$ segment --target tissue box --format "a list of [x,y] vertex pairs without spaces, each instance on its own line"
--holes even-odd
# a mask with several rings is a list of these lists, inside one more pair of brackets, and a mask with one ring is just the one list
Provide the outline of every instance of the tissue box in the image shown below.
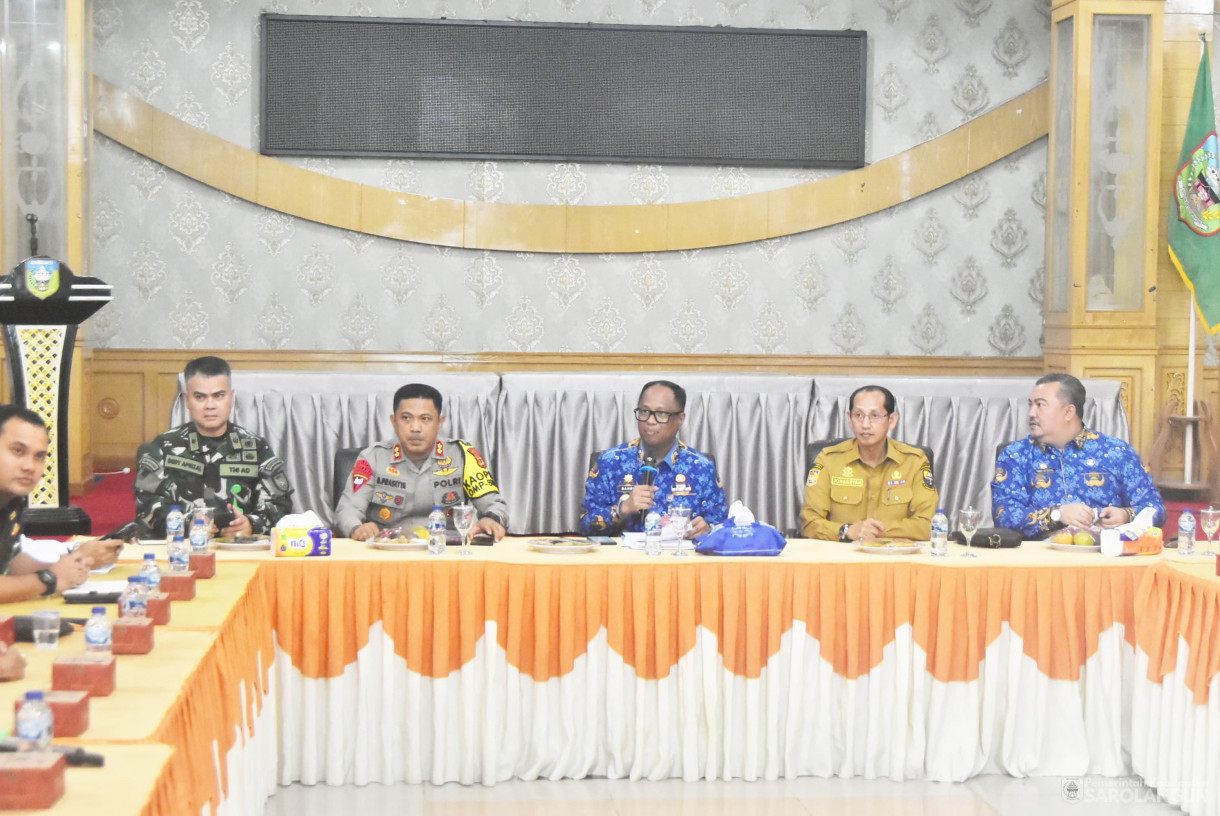
[[1150,555],[1160,554],[1163,549],[1162,529],[1154,527],[1144,532],[1137,540],[1122,540],[1117,530],[1110,529],[1102,530],[1100,534],[1100,550],[1102,554],[1107,556]]
[[64,777],[66,762],[63,754],[49,752],[21,752],[0,754],[0,809],[49,809],[63,796],[65,789]]
[[299,527],[280,528],[276,526],[273,530],[273,548],[275,557],[329,556],[331,548],[332,531],[328,528],[316,527],[310,529]]
[[161,577],[160,590],[172,601],[187,601],[196,598],[196,580],[193,571],[171,571],[163,573]]
[[112,642],[112,654],[117,655],[141,655],[150,653],[154,646],[154,624],[151,618],[145,617],[120,618],[114,622]]
[[[84,691],[73,691],[53,690],[45,693],[44,698],[53,715],[54,721],[54,737],[73,737],[82,735],[89,727],[89,694]],[[14,717],[24,701],[14,700]]]
[[189,570],[194,573],[197,579],[208,579],[214,577],[216,573],[216,556],[215,552],[209,552],[205,553],[191,553],[189,561]]
[[56,691],[84,691],[95,697],[104,697],[113,693],[116,686],[116,661],[112,656],[90,655],[56,658],[52,664],[52,689]]

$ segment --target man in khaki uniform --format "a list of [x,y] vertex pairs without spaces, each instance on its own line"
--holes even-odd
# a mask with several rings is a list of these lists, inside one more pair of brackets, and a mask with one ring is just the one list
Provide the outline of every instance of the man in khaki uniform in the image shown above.
[[820,453],[808,475],[801,515],[801,534],[809,538],[850,542],[888,537],[924,540],[929,539],[931,518],[939,505],[930,464],[921,449],[888,438],[898,421],[894,395],[883,387],[869,384],[854,391],[849,401],[854,438],[826,448]]

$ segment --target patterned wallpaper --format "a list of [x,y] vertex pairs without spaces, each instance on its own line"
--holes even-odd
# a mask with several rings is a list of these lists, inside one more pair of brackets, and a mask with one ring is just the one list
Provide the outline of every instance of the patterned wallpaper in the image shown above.
[[[88,343],[109,348],[232,348],[330,350],[1040,356],[1047,153],[1045,139],[953,185],[869,217],[811,232],[725,248],[650,254],[557,255],[461,250],[400,242],[324,226],[271,211],[193,182],[99,135],[94,141],[92,273],[117,286],[116,300],[85,326]],[[1048,78],[1051,0],[480,0],[94,0],[94,70],[100,77],[199,128],[253,150],[258,144],[258,13],[263,13],[865,30],[870,38],[868,159],[875,162],[956,128]],[[760,192],[833,175],[830,170],[491,161],[292,159],[316,172],[400,191],[464,200],[577,205],[683,202]]]

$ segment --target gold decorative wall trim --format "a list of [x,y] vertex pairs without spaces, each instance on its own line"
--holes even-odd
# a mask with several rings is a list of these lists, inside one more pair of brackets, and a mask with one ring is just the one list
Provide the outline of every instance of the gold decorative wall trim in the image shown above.
[[331,226],[399,240],[472,249],[567,253],[654,252],[740,244],[808,231],[859,218],[903,203],[969,175],[1047,135],[1049,127],[1049,83],[1043,84],[940,137],[857,170],[777,190],[731,198],[658,205],[587,206],[510,204],[442,199],[387,190],[326,176],[262,155],[202,131],[94,76],[94,130],[139,153],[194,180],[261,206]]

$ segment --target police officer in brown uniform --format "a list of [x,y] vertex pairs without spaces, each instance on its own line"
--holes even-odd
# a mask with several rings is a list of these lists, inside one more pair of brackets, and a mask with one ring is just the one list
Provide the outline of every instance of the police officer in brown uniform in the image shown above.
[[394,408],[391,418],[397,438],[375,444],[361,451],[336,506],[335,532],[359,541],[368,540],[384,528],[426,528],[427,518],[436,504],[448,511],[455,505],[469,501],[474,506],[478,519],[470,534],[484,533],[498,540],[504,536],[508,518],[507,505],[481,453],[463,440],[437,441],[443,419],[441,395],[434,387],[414,382],[398,389],[393,398]]
[[924,540],[929,537],[931,518],[939,505],[930,464],[921,449],[888,438],[898,421],[895,400],[890,390],[871,384],[855,390],[849,401],[853,438],[826,448],[820,453],[808,474],[801,516],[801,530],[804,537],[848,542],[890,537]]

